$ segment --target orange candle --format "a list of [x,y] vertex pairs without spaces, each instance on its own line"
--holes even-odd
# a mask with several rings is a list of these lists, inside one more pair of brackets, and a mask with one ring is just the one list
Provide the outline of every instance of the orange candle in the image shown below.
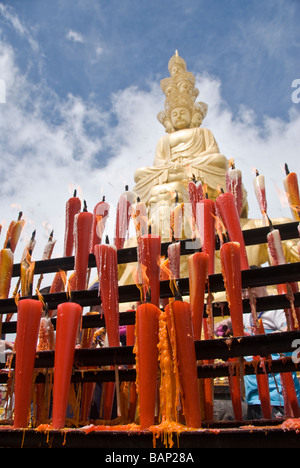
[[77,335],[79,330],[82,314],[82,308],[79,304],[70,302],[58,304],[57,313],[56,334],[54,369],[53,396],[53,410],[52,425],[54,429],[60,429],[64,427],[65,423],[66,414],[68,399],[74,356]]
[[146,296],[148,287],[150,288],[151,298],[151,303],[159,307],[160,297],[160,267],[161,245],[161,240],[160,236],[156,235],[149,234],[142,236],[138,239],[138,262],[144,267],[147,279],[147,285],[143,284],[144,292],[144,299]]
[[249,265],[244,240],[234,196],[230,193],[222,193],[217,197],[216,202],[216,208],[219,213],[228,232],[230,240],[233,242],[238,242],[240,245],[241,267],[244,270],[249,269]]
[[98,273],[99,283],[99,289],[105,320],[105,324],[107,332],[108,342],[110,347],[114,347],[119,346],[120,342],[119,329],[119,303],[118,280],[117,250],[115,246],[105,244],[95,245],[94,251]]
[[172,313],[174,322],[176,338],[176,347],[179,375],[182,391],[182,399],[186,425],[189,427],[197,428],[201,426],[201,417],[200,400],[198,388],[197,366],[193,330],[190,304],[180,300],[175,300],[164,308],[168,317]]
[[205,293],[206,285],[208,277],[209,259],[209,254],[202,252],[197,252],[189,257],[188,263],[189,267],[189,280],[190,302],[194,336],[195,340],[200,340],[201,338],[204,304]]
[[66,205],[65,226],[64,249],[64,256],[72,256],[74,247],[74,222],[75,216],[80,212],[81,208],[81,203],[80,199],[76,195],[77,191],[75,189],[73,196],[67,201]]
[[232,324],[234,336],[244,336],[243,315],[242,288],[241,270],[240,247],[239,242],[229,242],[222,245],[220,250],[222,274],[223,276],[226,293]]
[[10,246],[10,241],[8,241],[7,246],[0,251],[0,299],[8,298],[11,284],[12,272],[13,268],[14,256]]
[[76,281],[76,290],[85,290],[87,286],[87,276],[89,257],[89,253],[91,234],[92,232],[93,214],[87,211],[86,205],[85,203],[84,210],[80,213],[75,215],[74,226],[75,250],[75,255],[74,266]]
[[23,213],[19,212],[18,218],[17,221],[12,221],[9,226],[6,236],[4,247],[7,245],[7,242],[10,238],[10,246],[13,253],[14,253],[21,234],[23,228],[25,224],[25,222],[22,218]]
[[215,202],[207,198],[200,201],[197,205],[196,211],[197,217],[197,230],[200,236],[202,247],[202,252],[209,254],[209,274],[215,274]]
[[29,299],[23,299],[18,302],[17,321],[16,350],[15,363],[15,394],[14,417],[14,428],[23,428],[27,427],[30,407],[33,381],[33,375],[41,316],[42,316],[42,304],[39,300]]
[[243,201],[242,179],[242,175],[241,171],[235,168],[234,160],[230,160],[229,163],[230,168],[226,172],[225,176],[226,186],[226,191],[230,193],[234,196],[239,216],[241,216]]
[[140,419],[140,425],[143,430],[154,424],[155,408],[157,385],[158,363],[158,335],[159,327],[158,323],[160,310],[154,304],[148,303],[143,303],[137,307],[136,316],[136,345],[135,350],[137,358],[136,366],[137,376],[137,386],[139,397]]
[[288,199],[292,214],[294,219],[300,221],[300,201],[299,188],[297,174],[294,172],[290,172],[287,164],[285,164],[286,176],[283,182],[285,190],[287,194]]
[[90,252],[93,253],[95,245],[102,243],[102,238],[107,220],[109,215],[110,206],[105,200],[104,195],[102,201],[96,204],[93,211],[93,222],[91,238]]

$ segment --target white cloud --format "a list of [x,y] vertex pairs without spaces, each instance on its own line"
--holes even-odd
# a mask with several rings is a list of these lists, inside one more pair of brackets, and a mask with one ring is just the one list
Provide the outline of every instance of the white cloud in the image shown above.
[[13,8],[10,7],[1,3],[0,4],[0,12],[5,19],[10,23],[18,34],[26,38],[34,51],[37,51],[39,48],[38,42],[33,38],[32,33],[31,33],[29,28],[28,28],[22,23],[17,15],[15,15]]
[[73,30],[69,30],[66,35],[66,37],[67,39],[75,42],[84,43],[84,38],[82,34],[78,32]]

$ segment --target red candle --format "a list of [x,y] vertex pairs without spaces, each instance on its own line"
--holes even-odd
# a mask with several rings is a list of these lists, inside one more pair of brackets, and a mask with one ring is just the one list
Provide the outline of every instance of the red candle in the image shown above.
[[240,217],[242,212],[243,200],[242,179],[242,175],[241,171],[235,168],[234,160],[230,160],[229,163],[230,169],[226,172],[225,176],[226,186],[226,191],[230,193],[234,196],[237,208],[238,214]]
[[209,254],[209,274],[215,274],[215,209],[215,202],[209,199],[202,199],[197,205],[196,212],[197,216],[196,220],[197,224],[197,230],[200,236],[202,247],[202,252]]
[[[263,416],[266,419],[270,419],[272,418],[272,414],[270,396],[269,389],[268,376],[265,371],[263,374],[257,373],[256,374],[256,378],[258,386],[259,397],[261,404]],[[263,365],[264,365],[265,359],[264,359],[259,356],[253,356],[253,360],[257,362],[259,362]]]
[[[52,282],[49,293],[51,294],[55,293],[62,292],[65,290],[66,278],[65,272],[61,271],[60,271],[56,273]],[[55,311],[53,310],[49,310],[48,313],[49,317],[51,317],[53,316]]]
[[[128,414],[129,420],[133,421],[135,418],[136,409],[137,401],[137,396],[136,383],[134,382],[130,382],[130,388],[129,403]],[[127,325],[126,328],[126,346],[134,346],[135,344],[136,339],[135,332],[135,325]],[[129,366],[127,367],[131,368],[134,366]]]
[[109,215],[110,206],[105,200],[105,196],[101,201],[95,205],[93,212],[93,222],[91,238],[90,253],[94,253],[94,248],[96,244],[100,244],[102,242],[102,238],[107,220]]
[[180,300],[176,300],[166,306],[165,310],[167,315],[172,314],[175,328],[176,340],[176,347],[179,375],[182,391],[182,397],[186,426],[197,428],[201,426],[201,417],[200,400],[198,388],[197,367],[192,321],[190,304]]
[[91,235],[92,231],[93,215],[92,213],[88,212],[85,204],[84,210],[80,213],[75,215],[74,226],[75,250],[75,255],[74,266],[76,281],[76,290],[85,290],[87,286],[87,276],[89,257],[89,251]]
[[[150,288],[151,298],[151,303],[159,307],[160,295],[160,268],[161,246],[161,240],[160,236],[156,235],[149,234],[140,237],[138,241],[138,262],[144,267],[147,280],[143,285],[144,293],[144,299],[148,291],[148,287]],[[144,281],[144,278],[141,279]]]
[[114,245],[119,249],[123,248],[127,235],[129,229],[129,225],[131,214],[131,206],[134,201],[134,196],[133,192],[129,191],[127,184],[125,187],[125,192],[122,193],[119,199],[117,206],[116,218],[115,233]]
[[[39,333],[38,336],[39,340],[37,346],[37,351],[55,350],[55,344],[54,329],[50,317],[42,317],[40,321]],[[37,425],[47,422],[49,413],[48,408],[48,402],[46,396],[46,383],[35,383],[36,403],[36,419]]]
[[15,395],[14,418],[14,428],[27,428],[29,411],[30,407],[32,390],[34,365],[35,361],[40,322],[42,314],[42,304],[39,300],[27,299],[19,300],[18,306],[17,319],[16,353],[15,362]]
[[[205,418],[208,422],[214,419],[214,378],[204,378],[204,404]],[[203,322],[203,326],[204,338],[205,340],[212,339],[208,324],[208,319],[204,317]],[[210,364],[214,362],[213,360],[204,360],[202,364]]]
[[263,175],[260,175],[258,171],[256,169],[256,176],[254,180],[254,189],[261,213],[264,215],[267,213],[267,203],[266,196],[265,183],[265,179]]
[[229,242],[222,245],[220,250],[222,274],[223,276],[226,293],[232,324],[234,336],[244,336],[243,315],[242,288],[241,270],[240,247],[239,242]]
[[137,307],[136,316],[136,346],[135,350],[137,358],[136,366],[137,376],[137,385],[139,397],[140,417],[140,425],[143,430],[154,424],[155,408],[157,385],[158,363],[158,335],[159,327],[158,323],[160,310],[154,304],[148,303],[143,303]]
[[98,273],[99,283],[99,290],[101,297],[102,307],[104,314],[109,346],[114,347],[119,346],[120,342],[119,329],[119,303],[118,280],[117,250],[115,246],[105,244],[95,245],[94,251]]
[[189,257],[188,263],[189,267],[189,280],[190,302],[192,319],[194,335],[195,340],[200,340],[201,338],[202,325],[204,306],[204,302],[206,285],[208,277],[209,257],[207,253],[201,252],[197,252]]
[[52,425],[54,429],[60,429],[64,427],[65,423],[66,414],[68,399],[74,356],[77,335],[79,330],[82,314],[82,308],[79,304],[70,302],[58,304],[57,313],[56,334],[54,369],[53,396],[53,410]]
[[287,416],[291,411],[293,417],[298,418],[300,417],[300,412],[297,395],[295,389],[295,385],[292,373],[289,372],[285,373],[281,373],[280,376],[283,390],[285,410]]
[[[80,417],[83,422],[88,420],[91,406],[95,387],[95,382],[85,382],[82,387],[81,408]],[[96,329],[87,328],[82,331],[81,344],[81,348],[85,349],[86,348],[91,348],[95,331]],[[90,370],[93,367],[89,367]]]
[[[242,402],[241,389],[240,367],[240,362],[239,358],[233,358],[228,360],[231,367],[232,365],[229,375],[229,385],[232,403],[235,419],[240,422],[243,418],[241,400]],[[233,367],[234,367],[236,374],[234,375]]]
[[286,163],[285,166],[286,176],[283,182],[285,190],[287,194],[288,199],[292,214],[294,219],[300,221],[300,201],[299,188],[297,174],[294,172],[290,172]]
[[241,266],[242,270],[250,269],[249,267],[245,245],[243,235],[237,210],[234,196],[230,193],[222,193],[217,197],[216,202],[216,208],[220,215],[228,232],[230,240],[233,242],[237,242],[240,244]]
[[81,208],[81,203],[80,199],[76,195],[76,191],[75,189],[73,196],[67,201],[66,206],[65,228],[64,247],[64,256],[72,256],[74,247],[74,224],[75,216],[80,212]]

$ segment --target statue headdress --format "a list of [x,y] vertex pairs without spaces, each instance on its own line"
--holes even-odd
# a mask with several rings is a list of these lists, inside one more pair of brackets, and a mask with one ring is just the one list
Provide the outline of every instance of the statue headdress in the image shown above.
[[192,117],[190,127],[202,125],[201,124],[207,112],[207,104],[200,102],[196,103],[195,101],[200,91],[195,86],[195,77],[192,72],[187,71],[186,62],[178,54],[176,49],[175,55],[172,56],[168,64],[168,69],[171,76],[161,80],[161,87],[166,97],[164,110],[157,115],[158,119],[165,127],[167,132],[172,132],[174,129],[171,123],[170,114],[173,109],[177,107],[184,107],[188,108]]

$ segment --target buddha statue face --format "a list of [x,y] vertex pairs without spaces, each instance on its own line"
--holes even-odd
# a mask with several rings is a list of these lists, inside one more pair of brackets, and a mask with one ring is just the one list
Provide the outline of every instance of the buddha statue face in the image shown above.
[[177,107],[172,110],[170,115],[172,124],[175,129],[178,130],[185,129],[189,127],[191,122],[191,115],[189,110],[185,107]]

